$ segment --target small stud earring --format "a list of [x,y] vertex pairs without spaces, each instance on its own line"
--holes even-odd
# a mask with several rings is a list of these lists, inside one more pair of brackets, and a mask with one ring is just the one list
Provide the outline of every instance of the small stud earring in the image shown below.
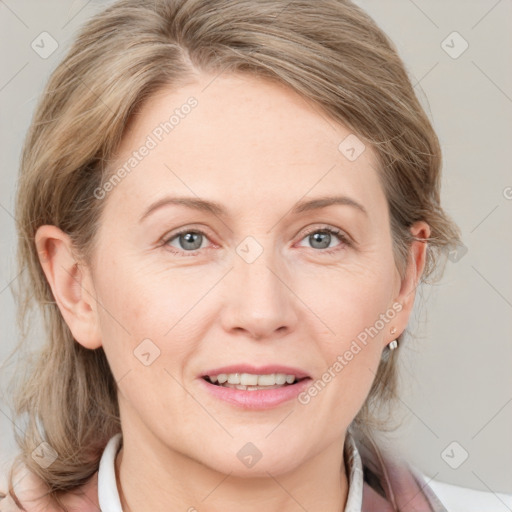
[[[394,339],[396,340],[394,340],[388,344],[388,347],[390,351],[395,350],[398,346],[398,340]],[[391,334],[395,334],[397,331],[396,327],[393,327],[390,331]]]

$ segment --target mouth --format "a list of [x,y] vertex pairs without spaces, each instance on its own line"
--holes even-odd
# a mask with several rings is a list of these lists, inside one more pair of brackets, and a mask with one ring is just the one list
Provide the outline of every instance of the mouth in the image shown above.
[[310,376],[298,369],[280,366],[271,366],[256,368],[245,365],[225,367],[205,372],[199,380],[204,383],[205,390],[212,396],[237,407],[245,409],[266,409],[275,407],[294,398],[307,387],[312,380]]

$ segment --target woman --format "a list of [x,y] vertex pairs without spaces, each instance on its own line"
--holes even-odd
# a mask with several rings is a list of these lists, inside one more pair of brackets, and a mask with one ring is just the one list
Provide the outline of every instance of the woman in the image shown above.
[[280,510],[446,510],[429,487],[408,463],[375,443],[376,431],[390,426],[378,413],[380,405],[391,410],[396,397],[397,355],[402,344],[418,286],[442,267],[441,254],[459,241],[459,230],[440,206],[440,149],[437,137],[416,96],[393,44],[361,9],[347,1],[120,0],[91,19],[49,81],[24,145],[17,202],[20,265],[27,268],[20,300],[26,314],[31,301],[41,306],[49,340],[15,399],[16,412],[29,418],[23,435],[16,432],[22,474],[12,467],[10,505],[29,510],[229,510],[233,508]]

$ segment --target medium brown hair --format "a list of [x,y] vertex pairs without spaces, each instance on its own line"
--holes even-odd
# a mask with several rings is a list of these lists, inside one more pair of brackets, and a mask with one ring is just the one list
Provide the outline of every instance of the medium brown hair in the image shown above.
[[[71,236],[79,254],[88,262],[94,249],[95,235],[105,201],[99,201],[93,193],[113,171],[108,167],[129,123],[147,100],[163,87],[177,88],[194,81],[199,72],[253,74],[285,84],[308,100],[323,115],[346,126],[378,154],[379,176],[388,201],[395,262],[403,278],[411,240],[410,225],[421,219],[431,226],[423,283],[441,266],[441,252],[459,241],[459,229],[440,207],[441,152],[438,139],[418,99],[395,46],[362,9],[344,0],[120,0],[98,13],[84,25],[66,56],[53,72],[43,92],[24,143],[16,205],[19,269],[23,269],[17,294],[20,326],[27,328],[31,311],[40,311],[45,323],[46,340],[18,385],[14,400],[14,414],[28,418],[22,433],[14,432],[21,451],[17,459],[47,483],[53,497],[82,485],[97,471],[102,452],[109,438],[120,430],[116,384],[102,348],[88,350],[75,341],[61,314],[42,269],[33,238],[39,225],[53,224]],[[372,429],[386,428],[387,423],[377,419],[377,406],[393,404],[397,396],[397,356],[401,350],[385,351],[369,394],[353,425],[370,436]],[[45,469],[32,459],[31,452],[45,440],[60,456]],[[28,343],[27,329],[18,346]]]

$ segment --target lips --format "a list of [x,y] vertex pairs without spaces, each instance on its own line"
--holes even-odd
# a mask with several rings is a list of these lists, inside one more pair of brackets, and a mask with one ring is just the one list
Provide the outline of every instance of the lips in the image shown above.
[[[246,386],[241,386],[247,389],[239,389],[239,386],[231,387],[226,387],[226,385],[218,385],[210,382],[207,376],[197,379],[199,386],[210,396],[225,403],[229,406],[247,410],[263,411],[283,405],[297,399],[297,397],[309,386],[312,379],[307,376],[295,381],[293,384],[289,384],[274,386],[269,386],[265,388]],[[211,370],[214,375],[218,371],[222,372],[235,373],[260,372],[275,372],[275,370],[290,372],[289,375],[303,375],[306,373],[295,368],[279,366],[254,367],[238,365],[236,366],[225,367]],[[240,372],[243,368],[247,372]],[[264,376],[269,374],[263,373]]]

